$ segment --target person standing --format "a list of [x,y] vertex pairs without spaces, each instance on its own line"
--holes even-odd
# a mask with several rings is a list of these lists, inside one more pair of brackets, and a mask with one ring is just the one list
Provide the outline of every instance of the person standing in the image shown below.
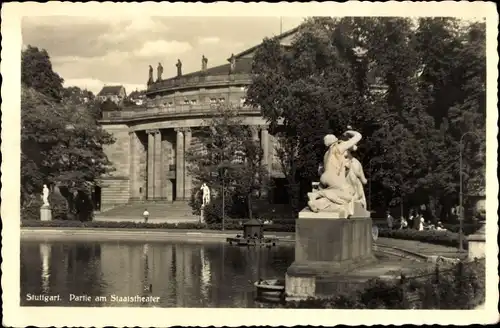
[[408,228],[412,229],[414,227],[414,223],[413,222],[415,218],[414,210],[412,209],[411,209],[409,214],[409,218],[407,224]]
[[143,215],[145,222],[146,223],[148,222],[149,214],[148,210],[146,208],[145,211],[144,210]]
[[423,231],[424,229],[425,220],[422,214],[420,214],[418,218],[419,225],[418,229],[419,231]]
[[406,229],[408,227],[408,223],[404,217],[405,216],[401,216],[399,229]]
[[389,230],[392,230],[393,228],[394,222],[394,218],[391,216],[390,211],[387,211],[387,218],[386,216],[387,223]]

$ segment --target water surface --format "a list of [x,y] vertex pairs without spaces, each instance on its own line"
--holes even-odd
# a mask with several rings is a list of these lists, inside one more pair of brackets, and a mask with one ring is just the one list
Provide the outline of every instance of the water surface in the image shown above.
[[159,307],[256,307],[254,282],[260,279],[283,278],[294,257],[293,245],[268,248],[252,248],[233,246],[220,243],[187,243],[173,242],[155,243],[121,242],[91,243],[77,243],[59,242],[49,243],[21,242],[21,306],[136,306]]

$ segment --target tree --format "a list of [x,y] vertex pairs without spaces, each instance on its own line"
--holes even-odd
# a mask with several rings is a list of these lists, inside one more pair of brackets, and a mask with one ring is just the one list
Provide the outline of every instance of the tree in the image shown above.
[[[259,107],[275,132],[281,134],[280,147],[278,154],[290,186],[296,186],[300,179],[317,179],[316,172],[323,153],[322,138],[325,134],[343,132],[349,123],[364,135],[358,154],[365,167],[375,168],[368,175],[376,189],[373,197],[377,199],[380,207],[426,204],[432,217],[436,217],[445,203],[457,198],[459,141],[464,132],[472,131],[481,138],[468,138],[465,152],[469,154],[486,153],[477,151],[478,147],[484,147],[485,115],[485,31],[483,23],[468,24],[447,18],[426,18],[416,21],[405,18],[382,17],[333,19],[324,17],[310,19],[302,25],[290,46],[282,47],[277,39],[265,39],[254,56],[252,83],[248,89],[247,98],[249,104]],[[466,185],[484,186],[484,157],[473,156],[466,159]]]
[[[258,142],[252,138],[252,132],[250,126],[245,126],[238,116],[237,108],[222,105],[217,107],[215,115],[205,120],[205,124],[196,134],[197,143],[190,148],[186,155],[188,170],[193,177],[196,184],[206,183],[214,191],[217,198],[221,197],[223,192],[229,206],[234,205],[232,209],[234,214],[252,216],[252,199],[258,190],[266,187],[266,170],[262,162],[262,151]],[[200,203],[195,201],[192,205],[195,211],[199,209]],[[236,207],[238,203],[244,204],[243,212]],[[193,190],[193,195],[198,194],[198,187]]]
[[43,184],[64,186],[72,190],[87,190],[90,184],[94,184],[101,175],[112,170],[111,164],[104,153],[102,146],[114,142],[113,137],[101,128],[85,108],[69,108],[61,103],[56,103],[51,98],[23,85],[21,98],[21,193],[23,202],[29,200],[31,195],[39,193]]
[[55,72],[53,70],[49,55],[45,49],[41,50],[35,47],[29,45],[26,49],[21,52],[21,81],[27,88],[32,88],[55,101],[60,101],[63,96],[63,84],[64,80]]
[[248,88],[247,99],[249,104],[261,108],[262,114],[270,123],[271,131],[280,135],[280,146],[277,153],[287,180],[291,204],[298,210],[300,186],[302,180],[310,181],[317,178],[318,166],[324,155],[323,136],[333,130],[337,134],[344,132],[347,126],[351,124],[362,126],[358,122],[365,121],[369,112],[365,110],[364,89],[361,77],[364,73],[363,62],[353,51],[349,51],[342,33],[337,28],[338,21],[330,18],[315,18],[305,22],[290,46],[286,48],[281,46],[278,39],[265,39],[254,56],[252,83]]
[[62,97],[67,104],[79,105],[86,104],[95,100],[95,95],[90,91],[86,89],[80,89],[79,87],[75,86],[70,86],[72,87],[63,88],[63,90]]

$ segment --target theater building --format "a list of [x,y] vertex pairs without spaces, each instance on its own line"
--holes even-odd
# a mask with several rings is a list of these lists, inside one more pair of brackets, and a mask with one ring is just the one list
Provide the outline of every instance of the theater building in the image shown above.
[[[116,170],[102,179],[100,194],[101,211],[136,201],[184,201],[190,199],[193,186],[193,180],[186,170],[186,151],[197,143],[197,133],[201,124],[211,112],[215,112],[214,104],[229,103],[236,107],[240,107],[239,113],[243,124],[253,127],[254,137],[259,139],[264,153],[264,160],[278,189],[283,190],[284,180],[277,164],[274,145],[277,140],[269,131],[265,121],[261,116],[259,109],[250,107],[244,105],[247,86],[251,83],[251,67],[256,46],[230,57],[227,64],[214,67],[207,67],[207,61],[202,57],[200,70],[189,74],[182,74],[182,63],[177,63],[177,76],[166,79],[152,79],[150,70],[150,77],[143,106],[103,112],[101,123],[104,129],[113,134],[116,142],[104,150]],[[297,29],[293,29],[278,36],[283,45],[288,45]],[[284,198],[279,192],[271,192],[270,201]]]

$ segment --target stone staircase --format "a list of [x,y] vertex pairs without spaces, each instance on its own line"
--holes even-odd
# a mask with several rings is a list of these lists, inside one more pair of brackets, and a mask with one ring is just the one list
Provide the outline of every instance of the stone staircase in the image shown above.
[[192,214],[192,210],[187,202],[179,201],[174,202],[150,202],[132,203],[116,207],[104,212],[96,214],[94,221],[137,222],[144,222],[143,213],[146,208],[150,214],[148,223],[169,223],[192,222],[199,222],[199,217]]

